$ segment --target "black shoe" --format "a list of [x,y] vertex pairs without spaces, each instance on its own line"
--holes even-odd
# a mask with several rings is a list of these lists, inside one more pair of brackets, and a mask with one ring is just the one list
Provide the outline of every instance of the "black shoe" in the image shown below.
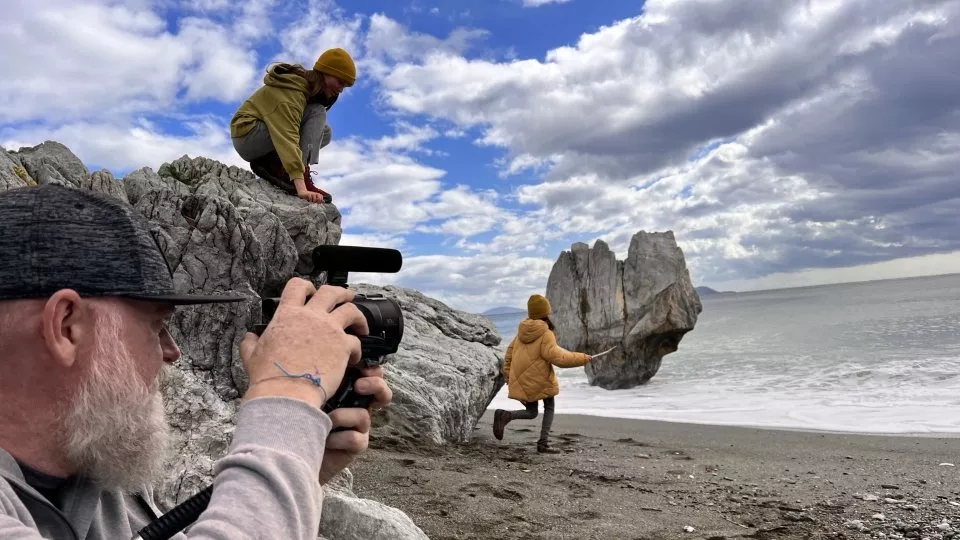
[[507,411],[497,409],[494,414],[493,428],[493,432],[496,439],[501,440],[503,439],[504,429],[506,422],[504,422],[504,416]]
[[287,172],[285,171],[279,158],[275,153],[271,153],[250,162],[250,166],[253,173],[288,194],[293,195],[297,195],[296,188],[291,181]]
[[558,454],[562,452],[557,449],[550,447],[548,442],[544,441],[538,441],[537,446],[537,452],[543,454]]

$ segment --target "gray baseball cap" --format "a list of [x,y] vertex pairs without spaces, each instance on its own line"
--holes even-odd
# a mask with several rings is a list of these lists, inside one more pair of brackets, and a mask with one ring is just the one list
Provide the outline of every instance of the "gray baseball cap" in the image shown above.
[[107,297],[112,296],[177,304],[198,304],[249,301],[244,296],[182,294],[175,291],[173,275],[148,221],[126,203],[108,196],[85,190],[53,185],[12,189],[0,193],[0,300],[46,297],[61,289],[73,289],[83,296]]

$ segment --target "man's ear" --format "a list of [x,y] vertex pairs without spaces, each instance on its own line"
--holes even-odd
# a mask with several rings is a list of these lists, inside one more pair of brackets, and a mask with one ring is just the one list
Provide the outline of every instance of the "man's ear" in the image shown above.
[[77,354],[83,342],[94,330],[95,323],[92,311],[82,304],[82,300],[78,293],[70,289],[61,289],[52,295],[45,303],[42,318],[42,332],[46,348],[57,363],[65,367],[72,367],[77,358]]

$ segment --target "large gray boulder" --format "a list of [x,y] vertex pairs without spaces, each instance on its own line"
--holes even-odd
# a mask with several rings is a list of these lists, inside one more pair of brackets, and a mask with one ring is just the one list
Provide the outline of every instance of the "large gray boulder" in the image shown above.
[[404,314],[405,333],[400,348],[383,368],[394,394],[394,403],[376,418],[376,444],[390,443],[396,445],[418,447],[470,440],[474,427],[503,384],[501,372],[502,352],[497,348],[502,338],[487,317],[455,310],[414,290],[388,286],[382,289],[368,285],[361,284],[354,287],[359,293],[381,293],[398,301]]
[[0,191],[21,187],[37,185],[36,181],[31,177],[24,167],[18,155],[9,153],[0,149]]
[[90,174],[87,168],[78,157],[73,154],[65,145],[52,141],[47,141],[37,146],[29,148],[21,148],[17,153],[18,161],[38,185],[51,184],[79,187],[82,182],[90,178]]
[[326,486],[323,504],[320,531],[321,540],[430,540],[403,511],[378,502],[357,497],[353,492],[353,476],[349,469]]
[[[64,145],[49,142],[12,153],[0,148],[0,190],[53,183],[105,193],[130,203],[154,225],[179,287],[186,291],[231,292],[250,297],[249,303],[183,307],[176,312],[170,330],[182,348],[182,357],[163,389],[174,437],[166,475],[156,487],[159,504],[167,510],[211,483],[213,462],[225,453],[232,437],[235,414],[248,383],[236,347],[247,329],[259,321],[261,297],[277,295],[289,278],[297,274],[319,284],[325,276],[315,275],[310,255],[313,246],[339,243],[342,217],[336,206],[311,204],[285,194],[244,170],[204,158],[185,156],[154,171],[149,168],[137,169],[118,181],[107,171],[90,172]],[[372,444],[395,443],[416,446],[465,441],[502,384],[500,336],[487,318],[454,310],[409,288],[354,285],[363,293],[381,293],[396,299],[405,311],[405,334],[399,351],[386,360],[385,374],[394,392],[394,404],[375,416]],[[353,496],[351,481],[328,486],[321,533],[329,540],[361,538],[402,540],[427,538],[401,511]]]
[[640,231],[632,237],[626,261],[619,261],[604,241],[598,240],[591,249],[584,243],[575,243],[571,250],[562,252],[549,274],[546,295],[554,309],[551,318],[555,325],[559,345],[567,349],[594,354],[615,346],[614,352],[588,363],[585,369],[590,384],[607,389],[630,388],[648,382],[659,370],[663,356],[676,351],[684,334],[692,330],[702,309],[700,299],[691,282],[683,254],[671,232],[651,233]]

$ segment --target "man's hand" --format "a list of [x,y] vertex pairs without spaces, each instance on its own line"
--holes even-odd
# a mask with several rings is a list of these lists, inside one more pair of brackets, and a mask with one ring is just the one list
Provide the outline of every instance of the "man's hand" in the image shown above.
[[340,385],[348,363],[356,363],[360,361],[361,345],[358,338],[345,332],[345,328],[352,328],[357,335],[365,335],[369,332],[365,317],[353,303],[354,293],[342,287],[323,286],[318,290],[308,281],[294,277],[285,286],[274,317],[262,335],[247,333],[240,345],[240,352],[250,383],[244,399],[267,396],[284,396],[302,400],[320,408],[324,402],[324,394],[308,379],[286,377],[276,363],[293,376],[307,373],[319,378],[327,396],[332,395]]
[[[351,463],[368,448],[371,423],[370,411],[363,408],[342,408],[333,410],[330,415],[334,428],[339,427],[348,428],[342,431],[331,432],[327,439],[319,480],[321,485],[326,484]],[[374,396],[374,400],[370,407],[376,409],[383,408],[392,401],[392,391],[383,378],[383,368],[379,366],[372,368],[366,368],[362,370],[364,376],[356,381],[354,387],[358,394]]]

